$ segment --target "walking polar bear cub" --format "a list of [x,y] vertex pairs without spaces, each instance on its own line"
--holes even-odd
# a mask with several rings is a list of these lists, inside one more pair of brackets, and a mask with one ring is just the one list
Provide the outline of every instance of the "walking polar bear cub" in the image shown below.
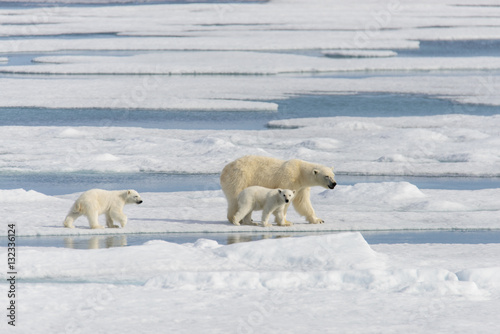
[[[222,171],[220,179],[222,189],[228,202],[228,207],[227,218],[231,222],[238,209],[238,195],[246,188],[250,186],[260,186],[270,188],[278,188],[295,190],[296,192],[292,202],[295,209],[300,215],[304,216],[309,223],[313,224],[324,223],[323,220],[317,217],[310,201],[310,187],[315,186],[321,186],[328,189],[333,189],[337,184],[335,180],[333,170],[323,165],[310,163],[302,160],[295,159],[286,161],[274,158],[261,156],[254,156],[250,155],[238,159],[226,165]],[[286,219],[286,214],[289,204],[284,207],[284,219]],[[279,218],[276,216],[276,222],[280,223]]]
[[78,199],[74,203],[64,221],[64,226],[70,228],[74,228],[73,221],[84,214],[87,218],[91,229],[105,228],[98,223],[98,216],[102,214],[106,214],[106,224],[108,228],[117,228],[120,226],[114,225],[113,221],[118,221],[123,229],[127,223],[127,217],[123,212],[124,205],[133,203],[140,204],[143,202],[139,194],[134,190],[130,190],[108,191],[100,189],[93,189],[82,193]]
[[263,210],[261,222],[264,227],[270,226],[268,222],[269,216],[273,213],[278,221],[278,225],[286,225],[286,221],[284,218],[284,206],[294,197],[295,191],[287,189],[273,189],[257,186],[252,186],[244,189],[238,196],[238,210],[232,219],[232,223],[235,225],[240,225],[240,220],[245,224],[251,224],[252,222],[251,216],[253,211]]

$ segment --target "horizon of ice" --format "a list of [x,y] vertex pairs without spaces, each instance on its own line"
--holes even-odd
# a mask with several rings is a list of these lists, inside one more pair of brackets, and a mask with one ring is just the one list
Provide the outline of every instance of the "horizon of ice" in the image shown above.
[[[361,92],[385,92],[429,95],[464,103],[500,105],[497,76],[489,71],[500,67],[496,57],[444,58],[415,57],[411,58],[396,57],[359,59],[339,59],[282,53],[278,50],[360,50],[392,50],[418,47],[418,40],[500,39],[495,6],[456,6],[454,1],[409,3],[391,2],[345,4],[341,3],[272,1],[264,4],[166,4],[160,5],[93,7],[59,7],[16,9],[1,9],[0,35],[8,39],[0,39],[0,50],[5,53],[44,52],[38,59],[54,59],[60,61],[78,61],[73,64],[34,64],[29,66],[1,65],[0,70],[6,73],[95,73],[128,73],[132,76],[88,78],[76,75],[70,79],[49,80],[41,75],[29,82],[18,77],[4,78],[0,84],[0,107],[87,108],[135,108],[176,110],[276,110],[276,104],[266,104],[266,100],[287,98],[299,94],[331,94]],[[324,71],[360,72],[405,71],[405,76],[395,75],[350,79],[340,78],[313,78],[301,76],[235,76],[230,79],[207,75],[202,78],[189,76],[169,77],[156,73],[273,74],[290,72],[317,73]],[[137,50],[137,54],[123,57],[105,56],[64,55],[76,51]],[[467,75],[448,73],[444,76],[426,75],[428,71],[444,70],[480,70],[485,73]],[[88,34],[119,34],[115,37],[90,38]],[[175,11],[176,15],[165,16],[163,11]],[[153,34],[160,31],[164,37],[147,36]],[[56,36],[73,34],[73,38],[60,38]],[[63,55],[50,55],[57,50]],[[140,73],[152,75],[137,77]],[[23,38],[36,35],[40,38]]]

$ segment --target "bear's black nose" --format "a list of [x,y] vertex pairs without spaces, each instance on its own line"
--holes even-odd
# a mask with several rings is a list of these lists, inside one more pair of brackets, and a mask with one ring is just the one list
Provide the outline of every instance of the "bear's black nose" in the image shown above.
[[290,201],[287,199],[285,199],[285,202],[288,203]]
[[333,183],[329,184],[329,188],[331,189],[334,189],[337,184],[336,182],[331,182]]
[[144,201],[141,200],[136,203],[139,204],[140,204]]

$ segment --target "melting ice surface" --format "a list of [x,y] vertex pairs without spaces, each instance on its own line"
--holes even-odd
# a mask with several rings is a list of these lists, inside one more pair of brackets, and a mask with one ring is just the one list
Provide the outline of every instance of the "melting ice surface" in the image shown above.
[[[494,0],[485,0],[479,5],[450,0],[408,3],[375,1],[341,2],[275,0],[263,3],[199,3],[144,6],[75,6],[29,7],[3,6],[0,10],[0,210],[2,243],[6,242],[7,224],[16,224],[18,266],[17,331],[21,333],[169,332],[178,333],[355,332],[410,333],[496,333],[500,306],[500,271],[498,259],[500,141],[499,136],[499,8]],[[226,203],[217,180],[223,165],[246,153],[307,160],[335,166],[339,184],[334,191],[312,188],[312,205],[326,224],[310,226],[290,208],[291,227],[232,226],[225,220]],[[130,222],[125,229],[90,230],[83,216],[73,230],[62,228],[63,217],[80,192],[90,187],[119,188],[133,187],[140,191],[145,203],[124,208]],[[1,287],[8,291],[6,271],[0,271]],[[1,321],[1,332],[11,332],[6,321]],[[33,240],[54,241],[50,244],[32,244]],[[6,259],[8,250],[2,246],[0,257]]]

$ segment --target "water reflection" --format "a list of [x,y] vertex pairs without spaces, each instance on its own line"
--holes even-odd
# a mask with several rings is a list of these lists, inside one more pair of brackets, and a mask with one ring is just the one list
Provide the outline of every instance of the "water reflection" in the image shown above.
[[64,237],[63,243],[65,248],[78,249],[95,249],[117,247],[122,247],[128,245],[126,235],[117,235],[115,236],[93,236],[89,238],[73,237]]
[[285,238],[294,236],[295,235],[289,233],[287,234],[278,234],[274,233],[262,234],[242,234],[234,233],[232,234],[227,236],[227,240],[226,245],[237,243],[254,241],[268,239],[274,239]]
[[[74,249],[101,249],[114,247],[139,246],[153,240],[160,240],[180,244],[194,243],[199,239],[208,239],[216,241],[219,245],[227,245],[244,242],[249,242],[261,240],[329,234],[342,232],[323,231],[325,232],[300,232],[254,233],[250,232],[238,233],[163,233],[91,236],[56,236],[34,237],[18,237],[18,246],[41,247],[62,247]],[[500,243],[500,230],[451,230],[447,231],[437,230],[421,231],[365,231],[361,232],[368,244],[396,244],[400,243],[419,244],[429,243],[438,244],[468,244],[491,243]],[[6,241],[7,237],[1,237],[0,240]]]
[[133,246],[142,245],[148,241],[159,240],[180,244],[193,243],[202,238],[213,240],[222,245],[227,245],[244,242],[249,242],[267,239],[274,239],[298,236],[303,236],[304,234],[300,233],[296,236],[296,233],[267,233],[263,234],[253,233],[210,233],[206,234],[202,233],[167,233],[165,234],[141,234],[119,235],[106,236],[102,235],[85,237],[85,236],[38,237],[34,238],[28,237],[22,239],[22,246],[41,247],[61,247],[73,249],[101,249],[115,247]]

